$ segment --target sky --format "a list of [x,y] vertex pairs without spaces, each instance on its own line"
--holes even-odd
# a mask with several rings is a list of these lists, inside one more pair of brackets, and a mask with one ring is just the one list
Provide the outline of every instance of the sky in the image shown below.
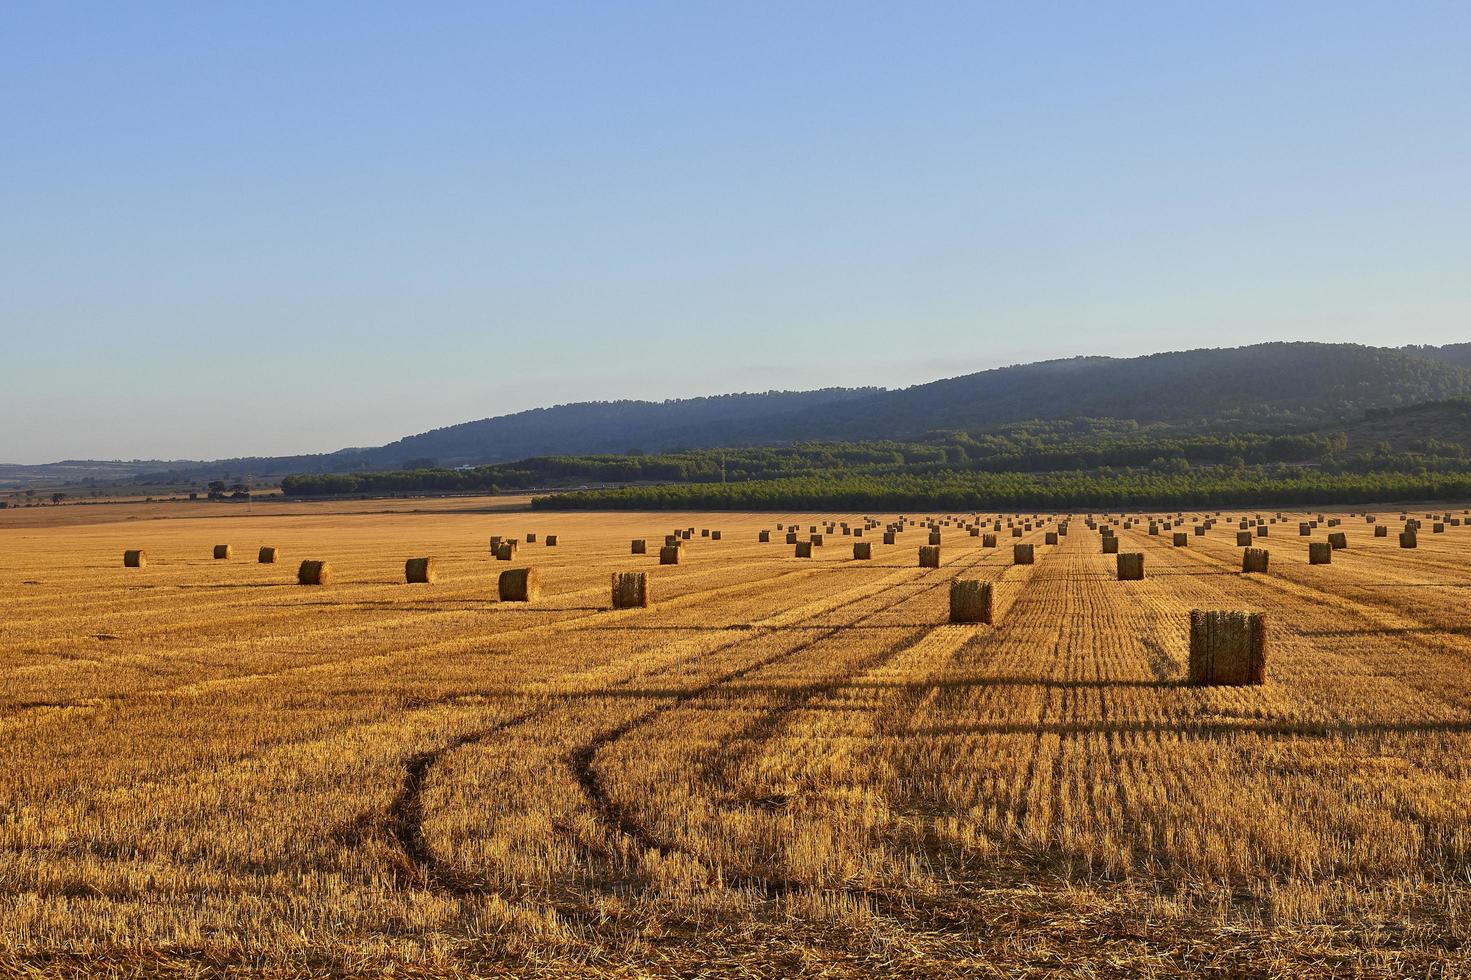
[[1463,3],[597,3],[133,3],[6,0],[0,17],[0,462],[275,455],[373,445],[443,425],[562,402],[849,385],[896,387],[1028,360],[1304,339],[1389,344],[1471,341],[1471,4]]

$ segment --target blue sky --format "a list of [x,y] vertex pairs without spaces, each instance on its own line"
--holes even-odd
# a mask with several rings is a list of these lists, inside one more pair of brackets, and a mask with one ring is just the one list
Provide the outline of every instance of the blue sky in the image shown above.
[[563,401],[864,384],[898,386],[1030,359],[1301,339],[1393,344],[1471,339],[1471,3],[989,4],[10,3],[0,4],[0,415],[0,461],[277,454],[376,444],[436,426]]

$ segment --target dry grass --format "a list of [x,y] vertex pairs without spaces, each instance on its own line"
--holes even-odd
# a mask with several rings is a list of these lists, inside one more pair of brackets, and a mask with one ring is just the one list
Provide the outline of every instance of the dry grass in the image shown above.
[[[796,560],[790,545],[756,539],[776,523],[861,525],[863,515],[720,515],[726,540],[691,539],[679,566],[629,554],[629,540],[709,520],[707,515],[536,515],[562,544],[534,550],[541,600],[501,604],[488,535],[522,536],[526,516],[475,512],[305,513],[0,528],[0,974],[141,974],[639,976],[1465,976],[1471,924],[1471,612],[1470,527],[1450,526],[1408,551],[1354,519],[1331,566],[1309,566],[1305,549],[1279,555],[1269,576],[1241,576],[1233,513],[1184,548],[1108,516],[1127,552],[1146,553],[1150,577],[1122,586],[1091,532],[1063,536],[1028,566],[964,533],[952,534],[941,569],[915,567],[915,533],[857,563],[844,547]],[[1185,685],[1190,608],[1263,610],[1272,624],[1266,685],[1200,689]],[[211,560],[218,538],[331,560],[329,588],[297,589],[293,566]],[[951,580],[989,584],[995,626],[947,624]],[[610,610],[609,572],[646,571],[659,601],[648,608]],[[435,554],[437,585],[404,586],[404,554]],[[119,551],[146,547],[147,567],[123,569]]]

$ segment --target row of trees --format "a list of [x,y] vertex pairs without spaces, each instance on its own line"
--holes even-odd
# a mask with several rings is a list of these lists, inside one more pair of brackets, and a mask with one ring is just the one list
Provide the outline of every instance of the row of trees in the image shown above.
[[1471,472],[1331,472],[1309,467],[1278,466],[1274,467],[1197,469],[1181,473],[1142,471],[1029,474],[947,474],[924,476],[821,476],[730,484],[697,484],[627,487],[543,496],[533,499],[534,508],[551,510],[598,509],[828,509],[887,510],[944,509],[949,510],[1232,507],[1276,505],[1320,505],[1424,499],[1461,499],[1471,497]]
[[1239,433],[1176,435],[1109,420],[1076,420],[1063,423],[1027,423],[980,436],[952,432],[917,442],[808,443],[787,446],[692,450],[654,455],[594,455],[542,457],[465,469],[422,467],[382,472],[291,476],[282,481],[284,491],[295,496],[411,492],[491,492],[615,483],[736,483],[820,475],[921,476],[956,472],[1025,473],[1085,470],[1103,467],[1146,467],[1174,470],[1182,465],[1223,464],[1239,466],[1287,462],[1331,463],[1346,444],[1342,436]]

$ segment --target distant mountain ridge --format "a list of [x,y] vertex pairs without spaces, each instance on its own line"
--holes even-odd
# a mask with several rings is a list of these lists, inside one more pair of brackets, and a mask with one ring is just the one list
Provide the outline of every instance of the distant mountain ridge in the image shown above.
[[162,472],[195,478],[222,473],[265,475],[362,471],[420,465],[459,466],[551,455],[644,452],[722,446],[779,444],[800,441],[916,438],[935,431],[983,432],[1001,425],[1034,419],[1113,418],[1178,426],[1270,429],[1342,426],[1362,420],[1366,412],[1471,397],[1471,344],[1382,348],[1350,344],[1283,342],[1239,347],[1175,351],[1130,358],[1085,356],[997,368],[897,390],[831,388],[806,392],[769,391],[654,402],[634,400],[574,403],[468,422],[406,437],[386,445],[305,456],[121,463],[74,461],[42,467],[0,466],[0,480],[12,481],[47,471],[75,476],[92,467],[108,474]]
[[[448,465],[506,461],[530,456],[824,440],[902,439],[937,431],[982,431],[1018,421],[1084,417],[1129,419],[1186,426],[1281,428],[1349,423],[1371,409],[1399,408],[1423,402],[1471,396],[1471,368],[1459,366],[1460,349],[1422,347],[1408,350],[1302,342],[1162,353],[1133,358],[1080,357],[999,368],[898,390],[830,390],[800,401],[792,395],[728,396],[717,424],[688,419],[690,403],[617,402],[571,405],[458,425],[408,438],[365,454],[374,466],[395,465],[417,457]],[[1464,352],[1471,363],[1471,343]]]

